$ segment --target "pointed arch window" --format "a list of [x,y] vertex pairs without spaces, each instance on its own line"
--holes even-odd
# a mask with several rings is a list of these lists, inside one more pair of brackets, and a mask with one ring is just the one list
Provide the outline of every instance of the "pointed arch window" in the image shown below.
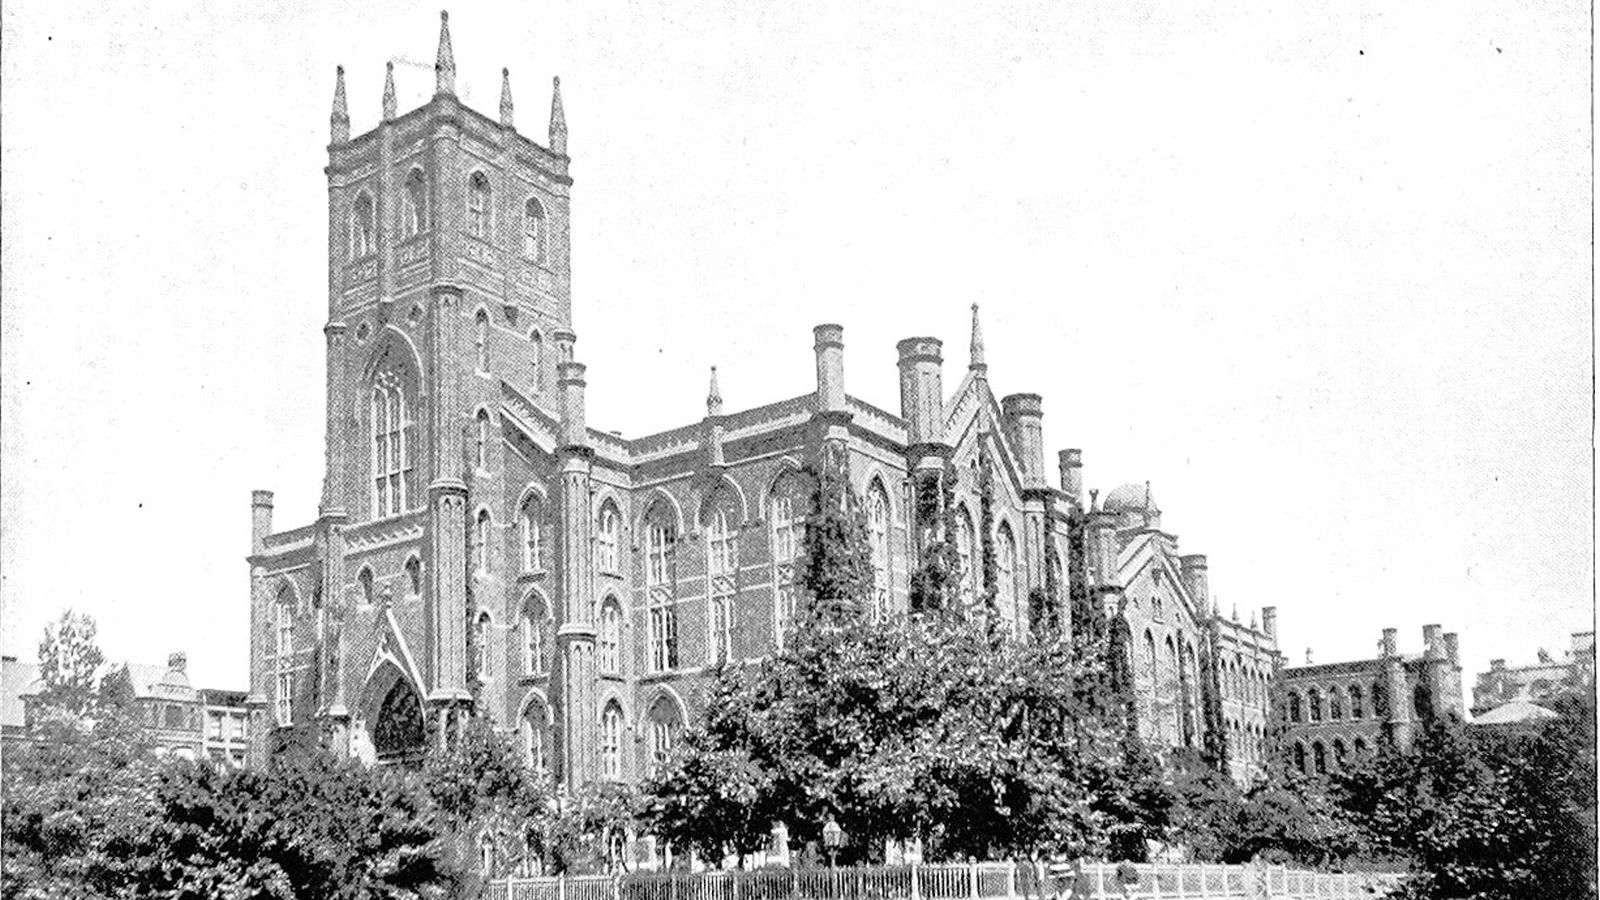
[[491,189],[489,179],[481,172],[474,172],[469,181],[468,202],[468,232],[476,237],[488,240],[491,232]]
[[529,769],[537,773],[545,773],[548,768],[546,743],[548,734],[548,715],[542,702],[535,700],[530,702],[521,719],[519,726],[524,758]]
[[799,476],[786,472],[773,485],[770,500],[769,528],[774,568],[776,635],[778,646],[782,646],[785,635],[794,622],[798,584],[797,560],[800,554],[803,525],[803,492]]
[[679,666],[674,567],[675,529],[669,513],[664,504],[657,503],[651,508],[646,517],[646,585],[649,621],[649,665],[652,671],[666,671]]
[[530,347],[530,381],[532,388],[536,391],[540,390],[543,361],[544,345],[541,333],[536,329],[530,333],[529,341]]
[[1351,685],[1349,689],[1349,699],[1350,717],[1353,719],[1360,719],[1364,716],[1362,691],[1359,685]]
[[355,201],[352,213],[352,223],[350,255],[352,259],[358,259],[372,254],[376,248],[375,221],[373,198],[363,191]]
[[1008,523],[1002,523],[999,527],[996,544],[997,594],[996,602],[1004,613],[1008,613],[1008,618],[1015,619],[1019,606],[1016,595],[1017,580],[1016,563],[1017,552],[1014,535]]
[[398,515],[405,511],[411,493],[412,466],[408,437],[409,425],[407,404],[400,378],[394,372],[384,371],[377,376],[371,396],[370,413],[372,433],[372,465],[374,492],[374,519],[380,519]]
[[1322,721],[1323,717],[1323,710],[1320,692],[1317,689],[1313,688],[1307,691],[1307,703],[1309,720],[1314,723]]
[[488,509],[478,511],[472,535],[472,554],[475,571],[481,575],[490,572],[490,538],[492,523],[492,519]]
[[1342,693],[1338,687],[1332,687],[1328,693],[1328,711],[1330,720],[1339,720],[1343,718],[1343,712]]
[[1144,634],[1144,651],[1145,655],[1144,666],[1146,681],[1152,693],[1156,690],[1158,671],[1158,660],[1155,640],[1152,631],[1146,630]]
[[490,321],[486,311],[480,309],[475,316],[475,351],[477,371],[481,373],[486,373],[490,371]]
[[360,602],[364,605],[371,605],[374,601],[374,578],[371,568],[363,567],[358,575],[358,585],[360,597]]
[[1319,775],[1323,775],[1327,774],[1327,754],[1325,746],[1319,741],[1312,743],[1312,753],[1315,773]]
[[595,562],[600,571],[616,575],[620,570],[619,541],[620,515],[615,504],[608,499],[602,506],[599,513],[596,534],[596,547]]
[[525,499],[519,512],[520,540],[522,551],[522,567],[525,572],[538,572],[544,570],[544,548],[543,543],[544,521],[544,505],[537,496],[531,495]]
[[890,609],[890,596],[892,580],[889,531],[891,514],[889,497],[881,481],[874,479],[868,489],[867,504],[869,539],[873,568],[874,596],[875,612],[881,619],[888,616]]
[[491,667],[493,657],[490,651],[490,645],[492,629],[492,618],[488,612],[481,612],[476,621],[474,636],[475,662],[477,677],[480,682],[486,682],[491,680],[493,676]]
[[294,596],[286,585],[280,591],[275,605],[276,619],[276,650],[277,662],[276,709],[278,724],[284,726],[291,724],[292,714],[294,631],[294,615],[295,609]]
[[732,606],[736,588],[737,564],[737,536],[730,520],[731,514],[723,497],[714,498],[705,523],[710,631],[710,662],[722,662],[731,658],[732,644],[731,632]]
[[535,596],[527,602],[522,619],[524,671],[529,675],[539,675],[547,672],[549,667],[548,639],[549,617],[544,603]]
[[1289,720],[1294,723],[1299,723],[1303,720],[1301,697],[1297,691],[1291,691],[1288,695],[1288,712]]
[[613,700],[606,705],[601,717],[601,759],[602,777],[613,781],[620,780],[622,775],[621,754],[623,739],[623,716],[621,707]]
[[489,468],[489,452],[491,436],[491,421],[488,412],[480,409],[475,417],[475,467],[480,472],[487,472]]
[[416,555],[408,558],[405,568],[411,595],[416,596],[421,596],[423,587],[421,560]]
[[1302,774],[1307,774],[1307,762],[1305,745],[1298,741],[1294,744],[1293,755],[1296,769]]
[[536,198],[529,198],[524,208],[522,251],[524,257],[536,263],[543,264],[545,260],[546,220],[544,207]]
[[1167,663],[1167,677],[1160,689],[1162,700],[1170,705],[1169,741],[1174,744],[1180,743],[1183,730],[1181,717],[1182,711],[1178,691],[1180,672],[1178,654],[1174,641],[1170,635],[1165,639],[1165,652]]
[[409,172],[404,186],[402,214],[402,230],[405,237],[414,236],[427,229],[427,198],[425,178],[420,168],[414,168]]
[[979,574],[976,561],[973,520],[964,506],[958,511],[957,522],[957,548],[962,569],[960,576],[960,598],[964,606],[970,606],[976,599]]
[[653,767],[659,768],[668,762],[682,728],[682,721],[676,703],[663,695],[652,705],[648,717],[648,728],[649,756]]
[[620,603],[615,596],[608,596],[601,606],[598,640],[598,662],[601,675],[621,675],[621,665],[622,613]]

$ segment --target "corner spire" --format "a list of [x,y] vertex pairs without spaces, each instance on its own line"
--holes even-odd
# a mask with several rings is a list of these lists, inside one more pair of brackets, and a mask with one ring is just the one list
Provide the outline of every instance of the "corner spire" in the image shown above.
[[979,316],[979,307],[975,302],[971,307],[972,315],[971,328],[969,369],[980,374],[986,372],[985,352],[984,343]]
[[397,114],[397,103],[393,72],[395,64],[391,61],[386,64],[386,75],[382,101],[382,113],[383,121],[388,122],[393,121]]
[[708,416],[714,417],[723,415],[723,400],[720,394],[716,366],[712,366],[710,370],[710,381],[708,395],[706,399]]
[[347,142],[349,138],[349,122],[344,75],[344,69],[341,65],[336,67],[336,84],[330,119],[332,142],[336,144]]
[[511,91],[508,68],[502,68],[502,84],[499,108],[500,123],[503,128],[514,129],[514,108]]
[[448,11],[441,11],[440,16],[441,23],[438,47],[436,57],[436,95],[454,95],[456,70],[448,25]]
[[567,130],[560,88],[560,79],[557,75],[553,80],[553,91],[549,129],[549,149],[556,153],[564,156],[567,152]]

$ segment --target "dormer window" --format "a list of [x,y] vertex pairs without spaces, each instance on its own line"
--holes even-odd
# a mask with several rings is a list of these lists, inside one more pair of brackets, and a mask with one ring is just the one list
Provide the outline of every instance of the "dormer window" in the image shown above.
[[491,190],[488,178],[482,172],[475,172],[470,179],[468,197],[468,225],[469,233],[476,237],[486,240],[490,238],[491,214]]

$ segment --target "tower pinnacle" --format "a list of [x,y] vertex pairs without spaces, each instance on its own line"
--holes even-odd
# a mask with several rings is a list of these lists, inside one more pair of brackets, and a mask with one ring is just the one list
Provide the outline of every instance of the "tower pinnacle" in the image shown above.
[[440,11],[441,22],[440,33],[436,59],[436,95],[454,95],[456,70],[448,25],[448,11]]
[[971,307],[972,315],[971,328],[969,369],[975,372],[982,373],[986,371],[985,352],[984,343],[979,316],[979,307],[975,302]]
[[723,412],[723,400],[720,394],[716,366],[712,366],[710,372],[710,382],[708,395],[706,399],[708,416],[721,416]]
[[382,117],[385,122],[393,121],[397,114],[397,104],[393,73],[394,65],[392,61],[386,63],[386,75],[382,101]]
[[499,109],[500,123],[503,128],[514,129],[514,109],[509,78],[509,68],[502,68],[502,85]]
[[336,84],[330,119],[332,142],[337,144],[349,141],[349,122],[343,66],[336,66]]
[[557,75],[553,80],[553,91],[549,131],[549,149],[558,154],[565,155],[567,151],[567,127],[565,119],[560,89],[560,79]]

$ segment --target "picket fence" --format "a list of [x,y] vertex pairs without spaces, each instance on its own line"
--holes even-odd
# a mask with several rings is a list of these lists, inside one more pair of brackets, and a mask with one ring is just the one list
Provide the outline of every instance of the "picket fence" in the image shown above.
[[1085,862],[1077,866],[1054,866],[1042,885],[1029,868],[1006,863],[967,863],[828,869],[771,869],[690,873],[635,872],[617,876],[507,878],[484,885],[484,900],[1020,900],[1052,897],[1069,900],[1366,900],[1385,896],[1403,877],[1387,873],[1328,873],[1265,865],[1175,864],[1120,864]]

